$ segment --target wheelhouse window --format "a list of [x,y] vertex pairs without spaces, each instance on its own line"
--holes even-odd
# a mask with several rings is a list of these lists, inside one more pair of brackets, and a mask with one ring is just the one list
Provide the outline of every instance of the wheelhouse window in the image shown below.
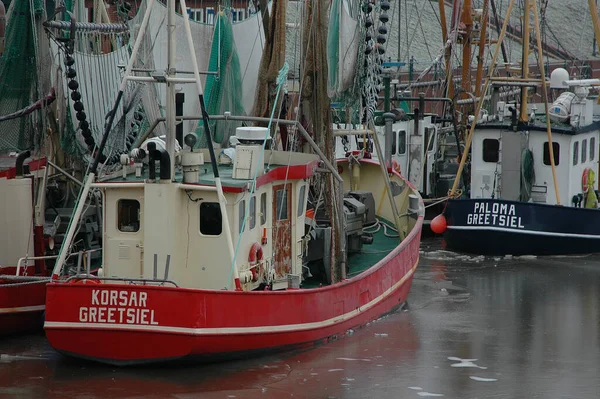
[[392,133],[392,143],[391,154],[394,155],[396,154],[397,150],[397,134],[394,130]]
[[118,201],[118,229],[123,232],[135,232],[139,231],[140,227],[140,205],[139,201],[131,199],[122,199]]
[[595,159],[595,145],[596,147],[595,141],[595,137],[591,137],[590,140],[589,155],[589,159],[590,161],[594,161]]
[[[550,147],[548,142],[544,142],[543,149],[543,161],[544,165],[551,165],[550,156]],[[558,143],[554,142],[552,143],[552,147],[554,158],[554,163],[557,167],[559,164],[560,159],[559,154],[560,150],[560,146]]]
[[245,225],[244,226],[245,210],[245,200],[241,200],[239,204],[239,230],[240,234],[244,231]]
[[587,158],[587,139],[584,139],[582,142],[581,155],[581,161],[582,163],[586,162]]
[[200,233],[204,235],[211,235],[216,236],[221,234],[222,230],[222,216],[219,203],[215,202],[204,202],[200,204]]
[[[579,141],[575,141],[573,147],[573,164],[574,166],[578,164],[579,158]],[[546,142],[545,146],[547,144]]]
[[256,197],[252,196],[250,200],[249,221],[249,227],[251,231],[255,226],[256,224]]
[[429,152],[433,151],[435,138],[436,129],[432,127],[433,128],[426,128],[427,146],[427,151]]
[[267,219],[267,214],[266,193],[262,193],[261,196],[260,210],[261,214],[261,226],[265,224]]
[[276,196],[276,204],[277,220],[288,220],[288,210],[287,191],[283,189],[277,191]]
[[298,208],[297,217],[299,217],[303,214],[304,210],[305,194],[306,185],[303,185],[300,189],[298,199]]
[[499,144],[500,146],[499,140],[495,139],[483,139],[483,162],[491,162],[495,163],[499,161]]
[[402,155],[406,153],[406,131],[402,130],[398,132],[398,154]]

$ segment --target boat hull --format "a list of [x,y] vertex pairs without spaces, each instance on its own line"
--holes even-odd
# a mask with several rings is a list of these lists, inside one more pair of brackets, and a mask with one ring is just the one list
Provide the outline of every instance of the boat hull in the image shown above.
[[0,335],[7,335],[38,330],[41,331],[43,324],[43,314],[45,306],[46,282],[13,283],[0,278]]
[[447,228],[444,234],[447,249],[474,254],[491,255],[562,255],[600,252],[600,210],[591,209],[492,199],[459,199],[448,201],[445,213],[447,224]]
[[416,226],[405,240],[376,265],[357,276],[334,285],[320,288],[279,291],[242,292],[193,289],[145,285],[52,283],[48,285],[46,307],[45,331],[50,344],[60,352],[77,357],[118,365],[148,363],[193,357],[197,360],[209,361],[235,357],[250,353],[286,350],[319,343],[367,323],[394,309],[406,301],[418,261],[422,216],[419,216]]

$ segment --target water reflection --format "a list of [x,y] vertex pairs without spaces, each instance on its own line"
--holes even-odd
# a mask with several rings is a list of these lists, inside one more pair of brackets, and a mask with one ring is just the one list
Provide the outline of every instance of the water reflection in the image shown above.
[[600,398],[599,366],[600,278],[600,257],[558,258],[522,258],[514,259],[471,257],[444,251],[437,245],[424,249],[409,299],[408,310],[392,314],[327,345],[287,354],[205,366],[134,368],[117,369],[68,359],[57,354],[49,347],[41,335],[6,339],[0,342],[0,397],[81,398],[105,397],[124,398],[259,398],[415,398],[439,395],[449,398],[490,397],[499,398]]

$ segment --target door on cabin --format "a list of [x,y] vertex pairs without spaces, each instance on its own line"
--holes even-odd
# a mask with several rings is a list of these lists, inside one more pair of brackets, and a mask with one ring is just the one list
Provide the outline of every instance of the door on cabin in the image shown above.
[[284,278],[291,273],[291,259],[292,245],[291,222],[291,183],[277,185],[273,187],[273,243],[273,259],[276,279]]

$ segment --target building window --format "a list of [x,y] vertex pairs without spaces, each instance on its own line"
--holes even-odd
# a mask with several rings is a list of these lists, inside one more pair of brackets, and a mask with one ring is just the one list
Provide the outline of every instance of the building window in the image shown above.
[[265,224],[267,219],[267,214],[266,193],[262,193],[261,196],[260,210],[261,214],[261,226]]
[[256,224],[256,197],[252,196],[250,200],[249,221],[249,227],[251,231],[255,226]]
[[239,230],[240,234],[244,231],[244,227],[245,227],[244,223],[245,213],[245,200],[241,200],[239,204]]
[[206,10],[206,23],[210,25],[213,25],[215,22],[215,9],[211,7],[207,7]]
[[130,199],[122,199],[118,201],[118,229],[123,232],[135,232],[139,231],[140,227],[140,205],[139,201]]
[[[548,142],[544,142],[543,149],[543,161],[544,165],[551,165],[550,159],[549,144]],[[559,158],[560,146],[558,143],[554,142],[553,141],[552,146],[554,158],[554,162],[555,166],[559,165],[560,156]]]
[[222,216],[219,203],[213,202],[204,202],[200,204],[200,230],[201,234],[206,235],[220,235],[222,231]]
[[573,164],[574,166],[578,164],[579,158],[579,141],[575,141],[573,147]]
[[594,161],[595,157],[595,137],[591,137],[593,138],[590,138],[589,158],[590,161]]
[[277,220],[288,220],[288,212],[287,205],[288,207],[287,194],[287,190],[283,189],[277,190],[276,197],[276,204]]
[[587,159],[587,139],[584,139],[582,142],[581,155],[582,159],[581,160],[582,163],[585,163]]
[[398,132],[398,154],[401,155],[406,153],[406,131],[402,130]]
[[499,161],[499,140],[495,139],[483,139],[483,162],[491,162],[495,163]]
[[397,150],[397,133],[394,131],[393,130],[392,137],[392,143],[391,154],[394,155],[396,154]]
[[304,210],[305,194],[306,185],[303,185],[300,189],[298,199],[298,211],[297,216],[300,217],[303,213]]

